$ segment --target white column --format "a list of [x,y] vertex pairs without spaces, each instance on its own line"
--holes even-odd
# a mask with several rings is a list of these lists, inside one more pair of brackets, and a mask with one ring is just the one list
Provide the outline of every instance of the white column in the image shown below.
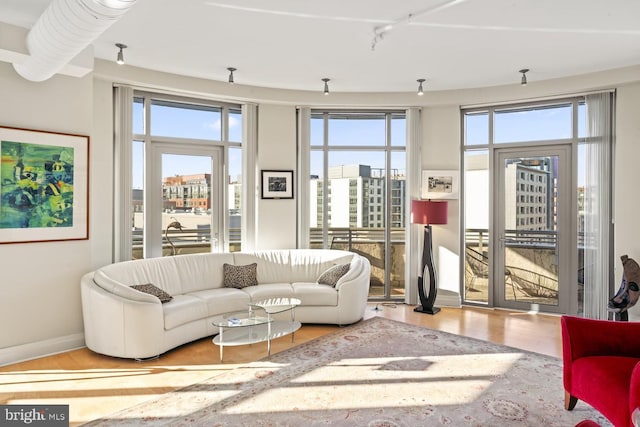
[[298,166],[298,180],[297,185],[298,190],[297,209],[298,213],[297,217],[298,223],[298,239],[297,244],[298,248],[309,248],[310,208],[309,192],[310,184],[310,128],[311,110],[307,107],[303,107],[298,109],[298,160],[297,158]]

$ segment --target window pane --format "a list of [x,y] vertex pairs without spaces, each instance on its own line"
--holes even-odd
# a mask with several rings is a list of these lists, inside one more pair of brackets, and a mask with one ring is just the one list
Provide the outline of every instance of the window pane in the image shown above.
[[577,233],[578,275],[578,285],[579,285],[577,297],[578,303],[578,313],[582,313],[584,305],[584,294],[585,272],[584,263],[585,251],[585,176],[587,171],[586,166],[587,162],[586,155],[586,144],[580,143],[577,150],[577,173],[578,177],[577,188]]
[[156,100],[151,102],[151,135],[158,136],[186,138],[203,139],[220,141],[222,139],[221,134],[221,108],[215,107],[188,105],[174,102],[158,101]]
[[144,133],[144,109],[143,98],[134,98],[133,105],[133,118],[132,122],[133,128],[133,133],[139,135]]
[[587,137],[587,127],[586,120],[587,122],[586,111],[586,102],[582,102],[578,104],[578,137],[583,138]]
[[229,215],[228,219],[229,235],[229,252],[241,251],[241,217],[242,213],[241,200],[242,164],[242,150],[239,148],[229,148],[229,168],[228,201]]
[[[359,152],[343,152],[329,151],[328,192],[328,229],[330,248],[354,251],[368,258],[371,264],[371,273],[370,296],[385,296],[385,291],[385,206],[386,202],[384,170],[385,164],[385,153],[367,151]],[[354,159],[359,159],[359,163],[354,163]]]
[[406,146],[406,120],[405,115],[397,115],[395,114],[391,116],[391,146]]
[[487,150],[465,151],[464,160],[465,210],[464,214],[465,228],[465,275],[464,300],[488,304],[488,276],[489,254],[488,250],[489,238],[488,234],[489,216],[489,156]]
[[[404,273],[404,232],[406,165],[406,118],[404,112],[323,112],[317,111],[311,114],[310,189],[310,246],[356,251],[367,257],[372,265],[370,296],[380,298],[402,298],[405,292]],[[391,176],[387,176],[387,155],[392,159],[389,168]],[[346,146],[352,146],[344,151],[339,149]],[[324,148],[325,139],[329,147]],[[322,170],[325,165],[327,173]]]
[[489,143],[489,117],[487,112],[482,112],[478,113],[466,113],[464,117],[465,121],[465,145],[485,145]]
[[545,106],[500,111],[496,111],[494,115],[494,143],[502,143],[532,141],[542,141],[572,138],[572,104],[565,105]]
[[[329,152],[329,167],[328,171],[329,187],[329,226],[334,228],[347,227],[357,227],[380,228],[385,226],[384,209],[385,196],[384,173],[384,152],[334,152]],[[360,159],[359,163],[354,163],[354,159]]]
[[132,207],[131,211],[133,216],[132,221],[132,259],[143,259],[143,240],[144,218],[144,192],[143,188],[144,180],[144,142],[133,140],[132,145],[132,200],[131,198]]
[[229,127],[229,131],[228,140],[231,142],[242,142],[242,127],[243,127],[241,110],[230,110],[228,118]]
[[310,122],[310,144],[313,146],[322,146],[324,143],[324,122],[323,115],[319,114],[320,115],[312,115]]
[[[212,159],[207,156],[162,154],[162,190],[163,206],[162,221],[163,247],[163,256],[205,252],[211,251],[212,179]],[[179,222],[183,229],[174,228],[170,226],[175,221]]]
[[309,196],[310,206],[309,213],[310,217],[309,221],[310,229],[310,247],[315,249],[329,247],[330,245],[325,245],[323,239],[323,159],[323,151],[312,150],[310,153],[310,181]]
[[386,139],[386,126],[385,115],[373,115],[369,114],[365,115],[337,114],[331,114],[329,120],[329,145],[336,146],[344,145],[359,146],[384,146]]
[[405,247],[405,227],[406,167],[406,157],[405,152],[392,152],[391,157],[391,232],[391,251],[390,290],[392,298],[403,297],[405,294],[405,277],[404,273],[406,252]]

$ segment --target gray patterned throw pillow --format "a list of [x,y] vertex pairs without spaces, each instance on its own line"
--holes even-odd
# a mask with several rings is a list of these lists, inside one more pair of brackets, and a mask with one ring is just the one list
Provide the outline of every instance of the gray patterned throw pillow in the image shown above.
[[246,265],[239,265],[237,266],[224,263],[223,266],[223,283],[225,287],[241,289],[245,287],[258,285],[257,278],[257,263],[254,263]]
[[328,285],[335,287],[339,279],[343,276],[349,271],[350,264],[340,264],[332,267],[323,273],[321,275],[317,280],[318,283]]
[[164,303],[172,300],[172,296],[163,290],[150,283],[149,284],[135,285],[129,286],[132,288],[145,293],[155,296],[160,299],[161,303]]

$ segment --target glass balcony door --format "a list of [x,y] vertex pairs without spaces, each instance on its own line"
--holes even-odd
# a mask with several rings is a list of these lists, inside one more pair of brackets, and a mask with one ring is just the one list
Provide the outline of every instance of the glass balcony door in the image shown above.
[[575,265],[575,224],[571,201],[571,146],[559,146],[495,150],[495,197],[494,270],[493,275],[495,306],[517,309],[559,313],[568,312],[570,294],[576,291],[577,284],[572,286],[571,265]]
[[154,143],[150,151],[152,162],[145,162],[150,171],[146,175],[145,188],[150,188],[145,193],[144,240],[144,258],[203,252],[214,252],[224,248],[221,233],[225,212],[223,192],[221,186],[223,181],[222,149],[215,147],[188,147],[178,144]]

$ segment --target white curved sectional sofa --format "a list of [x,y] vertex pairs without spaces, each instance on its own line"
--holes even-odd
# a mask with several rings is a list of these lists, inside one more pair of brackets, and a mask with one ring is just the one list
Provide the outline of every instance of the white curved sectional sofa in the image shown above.
[[[187,255],[120,262],[103,267],[82,277],[81,288],[85,341],[88,348],[97,353],[116,357],[142,359],[154,357],[185,343],[216,334],[219,330],[211,324],[211,318],[222,313],[247,309],[250,303],[273,297],[294,297],[301,300],[301,305],[295,309],[296,319],[303,323],[315,323],[345,325],[359,321],[364,315],[369,291],[370,265],[366,258],[351,252],[336,250],[293,249],[285,250],[259,251],[250,253],[214,253]],[[224,263],[238,266],[257,263],[257,286],[250,286],[240,289],[223,286],[223,267]],[[319,276],[334,265],[350,263],[349,271],[339,279],[335,287],[316,283]],[[135,290],[129,286],[151,283],[174,297],[164,304],[155,296]]]

